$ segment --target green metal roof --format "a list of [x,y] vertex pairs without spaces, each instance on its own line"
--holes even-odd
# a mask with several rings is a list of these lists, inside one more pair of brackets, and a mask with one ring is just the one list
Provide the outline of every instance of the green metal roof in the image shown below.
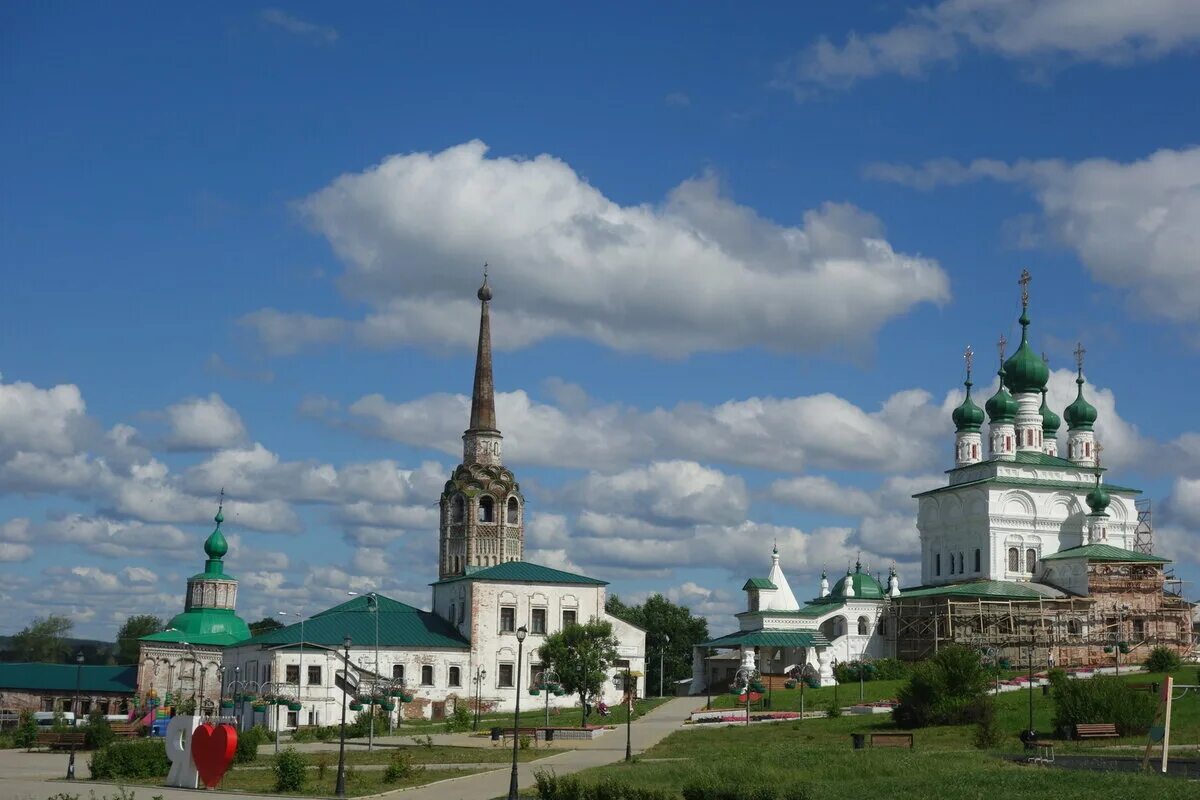
[[0,667],[0,688],[11,690],[18,689],[59,692],[75,692],[77,676],[80,690],[88,692],[115,693],[132,693],[136,692],[137,666],[110,666],[42,663],[2,663]]
[[773,582],[766,578],[750,578],[742,588],[743,590],[756,589],[761,589],[774,590],[778,588]]
[[845,605],[845,601],[839,598],[829,597],[830,603],[823,603],[816,601],[797,610],[786,611],[778,610],[768,610],[750,611],[738,613],[734,617],[817,617],[831,612]]
[[475,571],[469,574],[451,577],[437,581],[433,585],[449,583],[464,580],[476,580],[506,582],[517,582],[543,584],[559,584],[608,585],[605,581],[524,561],[510,561]]
[[912,598],[937,597],[958,597],[1000,599],[1037,599],[1051,596],[1036,590],[1026,583],[988,580],[981,580],[955,584],[921,587],[901,591],[900,601]]
[[[376,642],[376,620],[378,620],[378,642],[381,647],[427,647],[465,649],[471,645],[452,625],[440,617],[384,596],[378,596],[379,608],[378,616],[371,608],[374,599],[363,595],[314,615],[303,622],[303,639],[305,643],[336,648],[341,647],[345,636],[349,635],[355,647]],[[298,622],[239,641],[238,646],[256,645],[267,646],[300,644],[302,624]]]
[[140,641],[184,643],[225,647],[247,638],[251,635],[247,625],[232,609],[194,608],[176,615],[167,623],[167,630],[141,637]]
[[1024,451],[1017,451],[1012,459],[1003,459],[993,458],[972,464],[944,470],[948,473],[979,466],[981,464],[1004,464],[1019,463],[1075,469],[1089,472],[1093,472],[1097,468],[1080,466],[1069,460],[1061,457],[1048,455],[1040,452]]
[[[1073,482],[1049,480],[1042,479],[991,476],[977,480],[958,483],[939,487],[912,495],[915,498],[932,495],[954,489],[987,484],[1031,488],[1058,488],[1078,491],[1082,492],[1086,488],[1090,489],[1088,485]],[[1111,492],[1119,492],[1133,494],[1141,494],[1143,490],[1109,484],[1104,484],[1106,489]]]
[[1079,546],[1060,551],[1042,557],[1042,561],[1077,558],[1085,558],[1090,561],[1115,562],[1162,563],[1170,563],[1169,559],[1147,554],[1140,553],[1106,544],[1098,543]]
[[825,647],[830,645],[829,640],[819,631],[784,631],[756,630],[754,631],[739,631],[704,643],[699,646],[718,648],[746,647],[753,646],[782,647]]

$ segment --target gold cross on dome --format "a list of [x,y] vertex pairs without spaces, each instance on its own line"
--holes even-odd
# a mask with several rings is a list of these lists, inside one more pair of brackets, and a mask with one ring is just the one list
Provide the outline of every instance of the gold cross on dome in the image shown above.
[[1084,360],[1084,356],[1086,352],[1081,342],[1078,342],[1075,350],[1073,351],[1076,358],[1077,366],[1080,371],[1082,371]]
[[999,338],[998,345],[999,354],[1001,362],[1003,363],[1005,356],[1006,348],[1008,341],[1006,336],[1002,333]]
[[966,366],[968,380],[970,377],[973,364],[974,352],[971,346],[968,344],[963,354]]
[[1031,281],[1031,275],[1028,269],[1023,269],[1020,278],[1018,282],[1021,287],[1022,295],[1022,305],[1028,306],[1029,294],[1028,286]]

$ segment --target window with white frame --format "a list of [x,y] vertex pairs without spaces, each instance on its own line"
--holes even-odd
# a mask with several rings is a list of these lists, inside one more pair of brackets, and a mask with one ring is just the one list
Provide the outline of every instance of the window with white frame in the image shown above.
[[421,686],[432,686],[434,682],[434,669],[432,665],[423,665],[421,668]]
[[461,687],[461,668],[457,666],[450,666],[448,672],[448,685],[451,687]]
[[562,624],[563,628],[577,624],[577,610],[573,609],[565,609],[562,613]]
[[547,613],[545,608],[531,608],[530,629],[530,633],[537,634],[546,634],[546,623]]
[[500,609],[500,632],[505,633],[510,633],[515,631],[516,611],[516,606],[502,606]]
[[514,688],[514,665],[511,663],[500,663],[498,669],[497,686],[500,688]]

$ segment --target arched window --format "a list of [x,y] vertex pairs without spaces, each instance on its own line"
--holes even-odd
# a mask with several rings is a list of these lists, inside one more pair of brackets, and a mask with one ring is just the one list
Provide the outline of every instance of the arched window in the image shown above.
[[1035,572],[1037,557],[1035,549],[1030,548],[1026,550],[1025,560],[1026,572],[1031,573]]
[[978,547],[974,551],[974,572],[979,573],[981,570],[981,551]]
[[429,665],[423,665],[421,668],[421,685],[426,686],[433,686],[433,666]]
[[507,504],[507,522],[510,524],[517,524],[519,521],[519,505],[518,500],[514,497],[509,497]]
[[462,523],[465,516],[465,499],[460,495],[456,495],[451,502],[451,521],[455,523]]
[[451,687],[461,687],[461,671],[459,666],[450,666],[448,673],[448,685]]
[[494,500],[490,496],[484,495],[479,499],[479,507],[478,522],[495,522],[494,511]]
[[452,602],[450,605],[449,621],[454,622],[456,618],[456,604]]
[[940,576],[941,574],[941,554],[935,554],[935,575]]
[[1011,572],[1017,572],[1020,568],[1020,554],[1019,549],[1015,547],[1011,547],[1008,551],[1008,570]]
[[859,616],[857,624],[857,631],[858,635],[863,636],[869,635],[870,631],[870,624],[868,618],[865,616]]
[[959,552],[958,556],[959,574],[965,573],[965,563],[964,554],[961,552]]

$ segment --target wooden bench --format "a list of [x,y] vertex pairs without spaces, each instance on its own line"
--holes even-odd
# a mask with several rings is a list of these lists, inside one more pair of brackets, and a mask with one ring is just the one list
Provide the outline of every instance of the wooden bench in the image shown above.
[[39,732],[37,736],[37,745],[51,749],[65,749],[75,747],[83,747],[85,740],[85,734],[77,732]]
[[910,733],[870,733],[870,744],[872,748],[878,747],[889,748],[903,748],[914,749],[914,735]]
[[1096,723],[1092,724],[1078,724],[1075,726],[1076,738],[1081,739],[1104,738],[1118,738],[1119,736],[1115,724],[1111,723]]
[[109,726],[116,737],[135,737],[141,734],[142,727],[140,723],[136,722],[130,722],[126,723],[114,723]]
[[537,738],[537,732],[543,729],[539,727],[523,727],[521,728],[501,728],[492,730],[499,730],[500,740],[502,744],[507,741],[507,738],[514,735],[518,736],[528,736],[536,746]]

